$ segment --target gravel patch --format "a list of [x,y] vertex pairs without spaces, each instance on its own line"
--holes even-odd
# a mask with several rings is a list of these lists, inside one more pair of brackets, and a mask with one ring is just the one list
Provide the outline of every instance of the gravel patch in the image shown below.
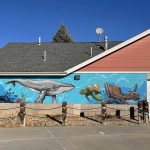
[[[43,116],[26,116],[25,123],[27,127],[36,127],[53,126],[62,126],[62,119],[61,115],[57,115],[49,116],[51,115],[47,115]],[[66,123],[65,125],[68,126],[92,126],[103,125],[102,122],[101,116],[99,115],[93,117],[87,116],[89,117],[70,116],[67,116]],[[132,120],[128,118],[119,118],[121,119],[114,117],[110,116],[106,118],[105,125],[138,125],[138,121],[136,120]],[[18,127],[20,126],[20,122],[19,117],[15,117],[17,118],[12,118],[4,119],[0,120],[0,127]]]

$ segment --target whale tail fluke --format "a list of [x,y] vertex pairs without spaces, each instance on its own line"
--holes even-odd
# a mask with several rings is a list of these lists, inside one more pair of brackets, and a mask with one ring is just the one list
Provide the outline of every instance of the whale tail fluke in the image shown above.
[[17,81],[9,81],[5,83],[8,84],[12,84],[15,88],[15,82]]

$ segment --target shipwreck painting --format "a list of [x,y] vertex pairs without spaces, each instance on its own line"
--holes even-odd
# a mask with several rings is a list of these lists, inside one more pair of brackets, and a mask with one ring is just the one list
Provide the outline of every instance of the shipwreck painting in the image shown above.
[[[4,78],[0,79],[0,103],[18,103],[22,102],[29,103],[43,103],[47,104],[56,103],[62,103],[64,100],[71,104],[99,104],[105,101],[106,103],[111,104],[137,104],[139,101],[146,100],[147,96],[147,91],[146,82],[147,78],[146,74],[136,74],[132,73],[128,74],[122,73],[82,73],[75,73],[64,77],[59,78],[55,77],[45,77],[15,78],[16,77],[8,78]],[[79,79],[75,81],[75,75],[78,75]]]

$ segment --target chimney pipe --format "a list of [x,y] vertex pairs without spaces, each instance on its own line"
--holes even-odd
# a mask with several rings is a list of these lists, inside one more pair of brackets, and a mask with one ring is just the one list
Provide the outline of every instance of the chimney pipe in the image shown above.
[[91,47],[91,56],[90,54],[91,58],[93,54],[93,47]]
[[39,35],[39,40],[38,45],[41,45],[41,37]]
[[104,38],[104,45],[105,51],[108,50],[108,37],[106,35]]

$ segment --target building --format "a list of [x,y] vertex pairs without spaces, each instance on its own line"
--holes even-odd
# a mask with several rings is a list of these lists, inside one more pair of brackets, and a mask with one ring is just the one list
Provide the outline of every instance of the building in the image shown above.
[[10,43],[0,49],[0,102],[18,102],[23,100],[30,103],[60,103],[65,100],[69,103],[92,104],[98,104],[105,100],[108,104],[137,104],[138,101],[143,100],[150,99],[149,89],[150,89],[149,77],[150,69],[150,30],[148,30],[124,42],[115,42],[87,43],[43,43],[39,41],[39,43]]

